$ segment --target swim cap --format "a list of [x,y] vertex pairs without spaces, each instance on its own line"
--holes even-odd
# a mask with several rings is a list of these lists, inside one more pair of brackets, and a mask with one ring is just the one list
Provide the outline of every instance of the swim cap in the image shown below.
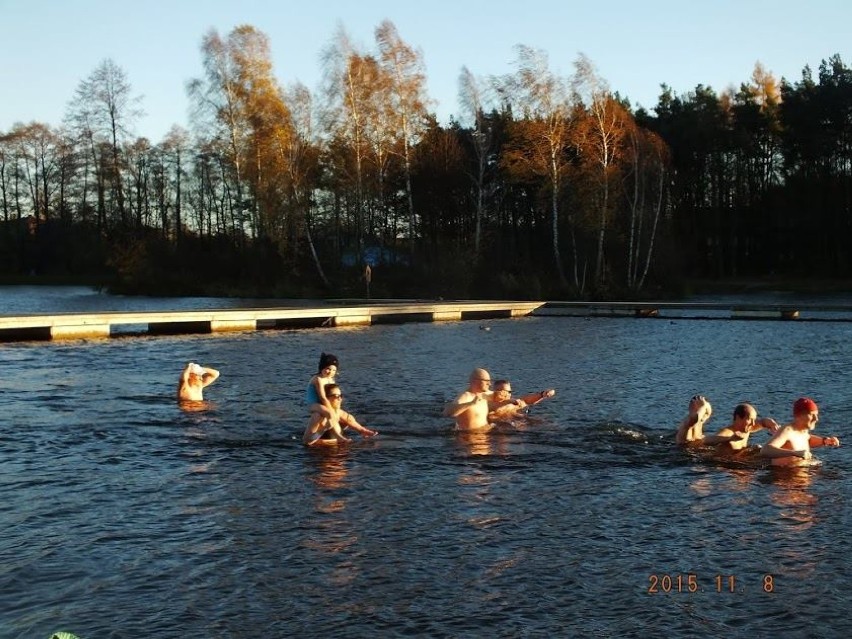
[[203,376],[205,371],[203,367],[195,363],[190,365],[190,374],[194,374],[198,376]]
[[795,415],[806,414],[812,412],[818,412],[818,406],[812,399],[805,397],[796,400],[793,405],[793,414]]
[[339,368],[339,362],[337,357],[332,354],[322,353],[319,362],[318,371],[322,371],[323,369],[333,365]]

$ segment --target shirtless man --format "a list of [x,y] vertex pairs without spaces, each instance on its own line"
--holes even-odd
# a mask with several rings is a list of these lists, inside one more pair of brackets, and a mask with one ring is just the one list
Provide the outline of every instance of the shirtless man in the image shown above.
[[688,414],[681,423],[676,432],[676,444],[683,444],[703,440],[703,426],[710,418],[712,414],[712,408],[710,403],[704,396],[696,395],[690,399]]
[[795,466],[802,465],[812,458],[811,449],[822,446],[840,447],[840,440],[836,437],[821,437],[810,434],[819,420],[817,404],[811,399],[804,397],[795,401],[793,405],[793,423],[779,428],[767,444],[762,447],[760,455],[769,458],[773,466]]
[[757,411],[751,404],[743,403],[736,406],[733,413],[732,423],[719,431],[716,435],[705,437],[703,443],[718,446],[719,452],[738,452],[748,448],[748,440],[751,433],[764,429],[770,430],[774,434],[779,426],[772,418],[757,418]]
[[319,411],[311,413],[309,423],[303,435],[303,443],[307,446],[313,446],[319,444],[335,444],[339,442],[350,442],[351,440],[344,435],[343,430],[350,427],[364,437],[371,437],[376,436],[378,432],[361,425],[353,415],[343,410],[341,406],[343,399],[342,391],[337,384],[332,383],[324,385],[324,395],[332,405],[331,412],[331,417],[327,417]]
[[556,393],[555,389],[549,389],[534,393],[526,394],[519,398],[512,399],[511,383],[507,380],[497,380],[494,384],[493,393],[489,400],[489,408],[488,421],[509,421],[517,416],[524,409],[534,405],[547,398],[553,397]]
[[215,381],[220,375],[219,371],[211,368],[203,367],[195,363],[189,362],[183,371],[180,378],[177,392],[179,401],[203,401],[203,389]]
[[489,389],[491,382],[490,374],[485,369],[477,368],[472,371],[469,377],[468,389],[459,395],[457,399],[447,404],[442,412],[445,417],[454,417],[458,430],[485,430],[494,426],[488,422],[488,402],[492,395]]

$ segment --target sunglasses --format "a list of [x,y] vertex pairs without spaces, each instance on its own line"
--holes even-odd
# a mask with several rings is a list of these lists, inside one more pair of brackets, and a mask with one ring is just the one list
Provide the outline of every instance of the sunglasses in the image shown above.
[[331,394],[327,396],[330,398],[328,399],[342,399],[344,395],[340,394]]

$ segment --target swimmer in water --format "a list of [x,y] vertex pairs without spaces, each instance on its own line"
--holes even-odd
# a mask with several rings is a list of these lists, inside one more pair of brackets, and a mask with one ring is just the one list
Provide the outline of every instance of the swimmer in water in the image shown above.
[[311,377],[306,393],[306,400],[310,413],[318,413],[322,418],[334,420],[335,416],[332,404],[325,395],[325,387],[334,383],[339,366],[338,358],[333,354],[321,353],[317,374]]
[[211,368],[203,367],[193,362],[189,362],[183,371],[180,378],[177,393],[179,401],[203,401],[203,389],[214,382],[220,375],[219,371]]
[[503,421],[510,421],[520,415],[523,410],[555,395],[555,389],[549,389],[534,393],[530,393],[517,398],[512,399],[512,389],[509,381],[500,379],[494,382],[493,392],[488,401],[489,407],[488,420],[492,422]]
[[358,422],[355,417],[341,408],[343,397],[342,391],[338,385],[332,383],[324,386],[325,395],[332,405],[331,411],[333,414],[333,418],[325,417],[319,412],[312,412],[308,425],[303,435],[303,443],[307,446],[334,444],[341,442],[350,442],[351,440],[344,435],[343,429],[350,428],[365,437],[374,437],[378,432],[365,427]]
[[743,403],[736,406],[733,412],[732,423],[719,431],[716,435],[704,437],[703,443],[717,446],[719,453],[736,453],[748,449],[749,437],[751,433],[766,429],[774,434],[779,426],[772,418],[758,418],[756,409],[751,404]]
[[817,404],[810,398],[804,397],[796,400],[793,405],[793,419],[792,423],[779,428],[770,440],[762,447],[760,452],[761,456],[769,458],[773,466],[798,466],[803,465],[812,458],[811,448],[826,446],[838,447],[841,443],[837,437],[820,437],[812,434],[819,419],[819,410]]
[[455,418],[457,429],[466,431],[475,430],[488,430],[494,425],[488,422],[489,403],[492,394],[490,390],[491,378],[487,370],[480,368],[476,368],[470,373],[468,388],[453,401],[446,404],[443,410],[443,416]]
[[709,401],[703,395],[694,395],[689,402],[689,411],[687,415],[678,427],[675,440],[677,444],[682,444],[701,441],[704,437],[703,432],[703,426],[709,420],[712,415],[712,407]]

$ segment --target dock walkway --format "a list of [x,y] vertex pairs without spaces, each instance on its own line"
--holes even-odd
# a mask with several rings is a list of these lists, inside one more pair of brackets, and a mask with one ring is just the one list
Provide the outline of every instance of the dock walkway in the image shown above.
[[328,300],[307,305],[302,301],[282,307],[211,310],[171,311],[167,310],[122,312],[62,313],[19,316],[0,315],[0,342],[7,341],[74,339],[139,334],[155,335],[205,333],[291,328],[335,327],[410,322],[424,322],[508,318],[532,315],[543,317],[622,317],[672,319],[790,320],[801,321],[852,321],[852,305],[833,304],[755,304],[662,302],[456,301],[378,300],[368,303],[363,300]]
[[419,321],[423,322],[477,319],[509,318],[529,315],[545,302],[511,301],[481,302],[405,302],[350,305],[341,300],[336,306],[323,306],[321,302],[311,308],[303,306],[215,310],[121,312],[63,313],[22,316],[0,316],[0,341],[44,340],[107,337],[129,333],[166,334],[207,333],[282,328],[334,327]]
[[734,319],[825,321],[852,321],[852,304],[793,304],[709,302],[626,302],[550,301],[534,313],[538,316],[624,317],[678,319]]

